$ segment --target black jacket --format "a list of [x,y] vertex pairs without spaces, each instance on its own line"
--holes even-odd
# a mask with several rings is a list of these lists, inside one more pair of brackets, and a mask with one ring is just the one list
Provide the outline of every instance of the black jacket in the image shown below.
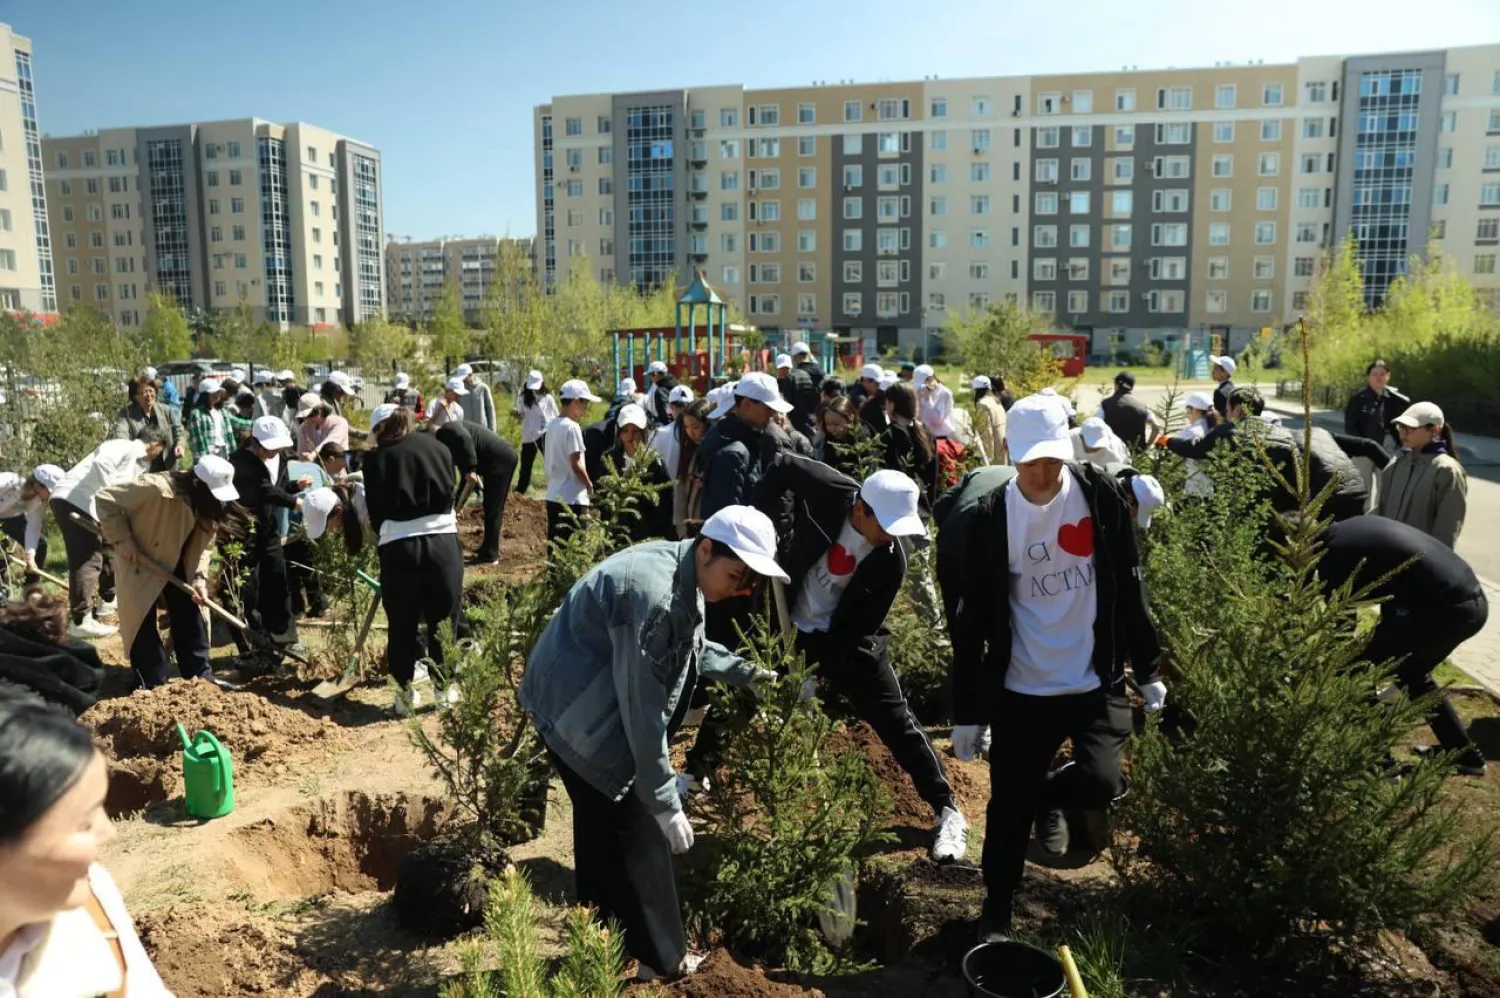
[[[1312,433],[1312,448],[1309,461],[1309,493],[1317,496],[1332,479],[1338,483],[1323,512],[1338,520],[1363,514],[1369,495],[1363,479],[1349,457],[1350,452],[1366,456],[1369,449],[1354,438],[1332,434],[1316,426]],[[1290,486],[1296,485],[1301,447],[1297,437],[1284,428],[1260,422],[1256,430],[1274,467]],[[1202,461],[1224,440],[1232,446],[1239,446],[1246,431],[1232,421],[1218,425],[1205,436],[1196,440],[1168,439],[1167,446],[1172,452],[1186,458]],[[1301,507],[1300,497],[1275,483],[1269,496],[1273,509],[1279,512],[1288,512]]]
[[1117,389],[1115,393],[1101,401],[1102,418],[1112,431],[1129,446],[1139,447],[1145,444],[1150,411],[1146,405],[1128,391],[1121,391]]
[[480,476],[507,475],[514,471],[518,463],[518,455],[511,444],[493,431],[473,422],[461,421],[444,424],[435,433],[435,438],[447,448],[452,457],[455,468],[460,478],[476,471]]
[[815,393],[820,393],[822,384],[826,376],[820,364],[811,358],[794,366],[794,370],[799,370],[807,374]]
[[[1296,466],[1299,449],[1291,433],[1283,428],[1247,416],[1245,423],[1253,427],[1273,467],[1288,484],[1296,483]],[[1187,459],[1204,460],[1221,444],[1235,448],[1245,442],[1246,429],[1231,421],[1226,421],[1216,426],[1203,437],[1195,440],[1184,440],[1173,437],[1168,439],[1167,446],[1174,454]],[[1287,512],[1300,507],[1300,501],[1295,494],[1282,488],[1277,484],[1267,497],[1276,511]]]
[[[791,579],[786,588],[787,607],[794,607],[809,574],[838,538],[861,484],[810,458],[783,453],[769,466],[755,490],[754,505],[772,519],[778,538],[778,561]],[[907,539],[901,538],[875,549],[859,563],[832,616],[826,642],[821,643],[824,655],[838,654],[876,666],[886,657],[889,635],[885,620],[905,578],[909,548]],[[794,497],[789,510],[780,501],[787,493]]]
[[697,471],[703,481],[700,499],[700,518],[705,520],[726,506],[749,504],[751,495],[765,468],[776,455],[777,449],[765,440],[765,432],[757,430],[744,421],[737,412],[731,411],[713,424],[699,446],[696,457]]
[[106,669],[93,645],[82,642],[69,642],[57,645],[7,627],[0,627],[0,690],[10,684],[69,710],[76,717],[89,709],[98,700]]
[[664,426],[672,421],[668,408],[668,397],[671,391],[680,383],[669,373],[662,377],[652,388],[650,399],[650,414],[657,425]]
[[1016,476],[1016,468],[1008,465],[988,465],[970,471],[956,485],[945,492],[934,505],[933,519],[938,528],[935,555],[934,568],[944,602],[944,612],[954,653],[978,657],[983,651],[982,634],[971,629],[962,630],[954,626],[960,617],[958,603],[963,594],[962,581],[968,573],[968,526],[986,495],[1002,487]]
[[1227,407],[1231,396],[1235,390],[1235,386],[1230,378],[1217,384],[1213,396],[1213,405],[1220,417],[1227,418]]
[[[995,487],[981,497],[959,539],[969,551],[961,578],[938,576],[946,598],[955,607],[949,626],[954,638],[953,675],[954,721],[959,724],[988,724],[992,705],[1003,691],[1012,648],[1007,521],[1004,487]],[[1156,681],[1162,655],[1157,632],[1149,613],[1137,541],[1135,520],[1120,484],[1111,476],[1090,464],[1067,463],[1064,473],[1072,474],[1088,505],[1093,523],[1097,611],[1094,627],[1093,665],[1105,689],[1113,690],[1123,682],[1123,661],[1128,658],[1139,684]],[[950,587],[957,586],[958,599],[949,596]]]
[[794,406],[789,416],[792,426],[805,434],[811,434],[813,429],[813,418],[821,399],[816,385],[804,370],[794,366],[787,374],[777,379],[782,397]]
[[1399,439],[1393,420],[1412,404],[1409,398],[1388,387],[1383,394],[1378,394],[1367,385],[1352,395],[1345,412],[1345,434],[1364,437],[1383,444],[1388,438]]
[[889,418],[885,411],[883,400],[870,397],[860,406],[859,413],[861,421],[867,426],[872,433],[882,433],[890,424]]
[[931,457],[925,461],[920,456],[917,438],[918,429],[916,423],[905,427],[890,422],[882,432],[885,446],[882,468],[900,471],[914,478],[921,489],[922,509],[930,511],[940,492],[939,480],[940,466],[935,447]]
[[371,525],[377,534],[385,521],[406,521],[453,511],[455,475],[453,461],[448,449],[426,432],[417,430],[398,442],[382,445],[366,453],[363,463],[367,502]]
[[603,457],[615,443],[617,423],[613,414],[607,414],[605,418],[582,428],[584,447],[584,466],[591,482],[597,482],[605,473]]
[[[635,509],[633,517],[624,526],[632,544],[661,539],[677,540],[673,514],[671,483],[661,457],[653,450],[647,450],[651,462],[641,476],[647,484],[661,486],[653,503]],[[609,476],[611,467],[617,472],[626,467],[627,459],[622,443],[616,443],[604,456],[604,475]],[[596,488],[608,488],[608,477],[602,487],[596,480]]]
[[297,487],[289,479],[287,456],[283,455],[274,482],[266,463],[246,444],[231,454],[230,461],[235,470],[233,482],[239,494],[239,503],[254,517],[255,531],[250,553],[262,557],[281,548],[276,509],[295,509]]
[[[1399,521],[1368,514],[1330,525],[1321,539],[1325,550],[1316,570],[1326,590],[1331,591],[1355,576],[1356,589],[1389,575],[1370,595],[1375,598],[1387,597],[1393,605],[1408,609],[1434,609],[1450,607],[1482,596],[1483,588],[1471,567],[1449,547],[1424,532]],[[1394,571],[1414,558],[1419,559],[1399,572]]]

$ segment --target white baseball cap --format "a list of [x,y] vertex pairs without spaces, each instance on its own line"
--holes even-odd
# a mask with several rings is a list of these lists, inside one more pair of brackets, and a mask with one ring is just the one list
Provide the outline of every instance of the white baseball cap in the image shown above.
[[1054,387],[1049,386],[1040,390],[1037,394],[1056,405],[1060,405],[1067,416],[1072,417],[1075,413],[1075,409],[1071,400],[1066,396],[1059,394]]
[[713,402],[715,407],[709,414],[709,420],[716,420],[721,418],[733,409],[734,403],[734,389],[736,383],[732,382],[710,390],[706,396],[709,401]]
[[396,375],[394,386],[397,389],[407,389],[410,385],[410,377],[406,372],[401,372]]
[[617,426],[622,427],[629,425],[636,426],[643,430],[647,429],[648,423],[645,411],[640,405],[633,403],[622,405],[616,416]]
[[62,468],[54,464],[42,464],[35,467],[31,476],[40,485],[50,492],[54,491],[58,483],[65,477],[66,473]]
[[907,474],[891,469],[874,472],[865,480],[860,489],[860,497],[873,512],[882,529],[892,537],[909,536],[926,536],[927,530],[918,513],[919,490],[916,484]]
[[1130,485],[1138,507],[1137,521],[1142,529],[1149,529],[1154,511],[1168,505],[1165,492],[1159,481],[1154,476],[1141,474],[1130,477]]
[[283,369],[276,373],[276,381],[294,381],[296,376],[290,369]]
[[648,373],[665,374],[668,372],[667,365],[662,361],[658,360],[652,362],[648,367]]
[[560,397],[565,401],[569,401],[582,399],[592,402],[600,401],[599,397],[592,394],[584,381],[577,379],[572,379],[563,383],[559,390]]
[[216,498],[224,502],[234,501],[239,498],[239,494],[233,483],[234,467],[227,459],[213,455],[205,455],[198,460],[193,469],[196,476],[208,486],[211,494]]
[[229,379],[242,384],[246,379],[246,371],[242,368],[235,368],[230,371]]
[[787,354],[779,354],[775,359],[775,368],[779,370],[782,369],[789,369],[794,366],[791,356]]
[[1057,404],[1057,397],[1038,394],[1018,400],[1007,414],[1006,441],[1014,463],[1019,464],[1041,459],[1073,460],[1074,452],[1066,409]]
[[1237,363],[1231,356],[1211,356],[1210,359],[1212,365],[1223,368],[1231,377],[1237,371]]
[[1086,447],[1091,450],[1098,449],[1108,434],[1109,428],[1102,418],[1095,416],[1085,420],[1080,430],[1080,434]]
[[542,387],[544,382],[544,378],[541,372],[537,370],[531,370],[528,374],[525,380],[524,387],[528,390],[536,390]]
[[153,367],[147,366],[142,369],[141,374],[149,380],[154,380],[157,376],[157,370]]
[[627,377],[619,380],[616,394],[625,395],[633,395],[637,393],[637,387],[633,378]]
[[914,369],[913,376],[913,380],[918,387],[924,386],[928,380],[934,376],[935,372],[932,366],[925,364],[921,364]]
[[254,420],[252,427],[252,435],[261,446],[269,450],[278,451],[293,447],[293,441],[285,424],[280,418],[273,416],[263,416]]
[[971,390],[990,389],[992,386],[991,381],[988,376],[982,375],[978,375],[973,378],[971,382]]
[[740,397],[763,403],[776,412],[785,413],[791,412],[794,407],[782,398],[776,381],[771,375],[761,372],[753,372],[745,375],[735,384],[734,395]]
[[863,379],[867,379],[878,382],[884,372],[880,365],[871,363],[866,364],[862,367],[860,377]]
[[1206,411],[1213,409],[1213,403],[1212,398],[1209,394],[1202,392],[1193,392],[1188,395],[1181,405],[1182,408],[1191,408]]
[[900,380],[898,374],[893,371],[883,371],[877,382],[878,388],[883,391],[887,390],[893,386]]
[[382,403],[374,408],[371,412],[370,421],[370,430],[373,432],[378,425],[397,411],[400,407],[394,403]]
[[255,373],[251,382],[255,385],[269,384],[274,380],[271,372],[262,370]]
[[200,380],[198,387],[199,393],[209,394],[213,394],[224,390],[221,381],[213,377],[208,377]]
[[304,419],[310,415],[313,410],[324,404],[322,397],[314,392],[308,392],[301,395],[298,400],[296,415],[296,419]]
[[331,488],[322,487],[311,490],[300,497],[300,504],[303,520],[303,524],[308,536],[311,540],[317,540],[325,533],[329,516],[339,503],[338,496]]
[[734,505],[723,508],[711,516],[700,529],[699,535],[723,543],[753,571],[759,575],[789,582],[790,578],[776,562],[776,540],[774,528],[766,515],[753,507]]
[[455,375],[447,380],[445,387],[446,391],[450,391],[457,395],[461,396],[469,394],[469,390],[464,384],[463,376]]
[[685,405],[694,401],[695,396],[693,391],[688,385],[677,385],[670,390],[668,397],[668,404],[680,404]]
[[473,374],[473,369],[471,365],[467,363],[463,363],[456,368],[454,372],[454,376],[460,378],[467,378]]
[[347,394],[352,394],[354,390],[353,382],[349,375],[342,371],[333,371],[329,375],[326,381]]
[[795,356],[801,354],[810,354],[810,348],[805,341],[797,341],[792,344],[790,351],[791,355]]
[[1440,407],[1430,402],[1419,402],[1410,406],[1399,416],[1392,420],[1397,424],[1411,428],[1426,426],[1443,426],[1445,422],[1444,415]]

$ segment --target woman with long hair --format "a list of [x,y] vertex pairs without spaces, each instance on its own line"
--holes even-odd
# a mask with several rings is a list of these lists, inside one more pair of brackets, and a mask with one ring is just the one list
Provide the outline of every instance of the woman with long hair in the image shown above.
[[710,415],[716,403],[705,397],[689,403],[669,428],[676,443],[677,455],[673,478],[673,518],[678,538],[685,539],[696,534],[697,525],[701,522],[699,498],[701,494],[702,481],[697,459],[699,448],[710,428]]
[[1393,420],[1402,443],[1401,453],[1379,474],[1378,511],[1380,515],[1406,523],[1428,534],[1452,549],[1462,529],[1467,507],[1467,475],[1460,462],[1455,438],[1439,407],[1429,401],[1413,404]]
[[847,397],[841,396],[830,400],[820,410],[817,420],[817,430],[813,453],[815,459],[853,478],[861,479],[857,456],[853,446],[868,436],[868,431],[860,419],[854,403]]
[[[168,682],[167,656],[160,639],[157,624],[157,599],[164,601],[180,676],[214,681],[209,665],[209,635],[200,608],[208,598],[207,579],[215,540],[221,527],[244,522],[234,482],[235,468],[228,460],[210,455],[200,458],[192,470],[144,475],[133,482],[105,488],[96,495],[101,535],[113,549],[118,600],[118,624],[122,640],[140,684],[150,689]],[[165,581],[162,572],[191,585],[192,596]]]
[[429,433],[416,433],[413,413],[389,403],[377,407],[371,414],[371,431],[377,447],[362,462],[370,524],[379,550],[383,603],[389,623],[388,660],[391,674],[400,687],[393,704],[395,715],[405,717],[421,705],[420,695],[412,686],[419,678],[416,665],[423,652],[436,663],[444,661],[439,629],[447,621],[459,636],[463,564],[454,509],[455,467],[449,450]]
[[515,415],[521,420],[521,437],[520,468],[516,491],[524,496],[530,486],[533,466],[537,456],[544,449],[544,435],[547,424],[560,413],[540,371],[532,370],[528,374],[514,410]]
[[918,421],[918,398],[916,390],[908,382],[898,382],[886,390],[886,403],[890,424],[882,434],[885,441],[885,452],[882,467],[897,470],[909,475],[916,480],[922,492],[923,508],[930,510],[939,493],[939,463],[936,445],[931,434],[923,424]]
[[69,640],[69,601],[34,590],[27,593],[24,599],[0,606],[0,693],[19,687],[68,710],[76,717],[88,710],[97,700],[104,680],[105,668],[94,646],[86,642]]

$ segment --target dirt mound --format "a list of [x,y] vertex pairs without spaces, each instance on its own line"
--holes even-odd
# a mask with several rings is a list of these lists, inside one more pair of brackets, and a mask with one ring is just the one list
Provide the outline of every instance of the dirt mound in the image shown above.
[[750,968],[737,963],[727,951],[720,949],[710,954],[697,972],[667,987],[667,993],[692,998],[794,998],[798,996],[814,996],[822,998],[823,991],[774,982],[768,979],[760,968]]
[[[502,526],[500,575],[510,578],[533,570],[546,563],[546,503],[512,492],[507,500]],[[482,504],[475,503],[464,507],[459,516],[460,542],[466,556],[476,553],[482,540],[483,532]]]
[[227,906],[202,904],[174,905],[137,916],[137,929],[158,973],[178,998],[220,998],[256,995],[298,993],[293,984],[306,972],[295,953],[295,935],[287,924],[270,917],[237,913]]
[[209,682],[177,680],[157,689],[99,702],[80,719],[94,731],[111,761],[111,787],[107,808],[113,817],[171,798],[181,790],[180,745],[174,726],[180,720],[191,734],[202,728],[211,731],[232,754],[237,785],[250,781],[271,782],[288,771],[288,755],[308,746],[333,747],[345,736],[329,720],[313,718],[296,709],[281,707],[249,692],[227,692]]
[[[851,724],[841,731],[835,732],[828,740],[828,748],[834,752],[850,745],[862,753],[876,776],[891,792],[893,799],[893,826],[931,829],[935,818],[932,808],[919,794],[910,776],[903,770],[890,751],[870,726],[862,721]],[[987,777],[982,771],[982,764],[964,764],[944,754],[942,760],[961,810],[971,816],[982,813],[988,797]]]

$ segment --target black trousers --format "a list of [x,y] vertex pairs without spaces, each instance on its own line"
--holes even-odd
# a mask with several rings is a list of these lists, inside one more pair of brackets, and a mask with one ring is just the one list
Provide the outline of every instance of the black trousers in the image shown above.
[[[180,677],[187,679],[210,677],[208,629],[201,609],[188,594],[167,583],[162,590]],[[167,656],[160,639],[157,623],[157,611],[154,607],[146,615],[129,651],[131,665],[143,687],[150,689],[163,685],[170,679]],[[179,561],[173,573],[179,580],[188,581],[190,574]]]
[[[741,631],[748,635],[754,625],[756,600],[754,596],[736,596],[705,604],[705,637],[732,650],[742,648]],[[704,719],[686,756],[686,772],[700,777],[711,774],[718,766],[723,753],[728,717],[711,712]],[[706,707],[712,699],[707,684],[699,682],[689,699],[693,708]],[[746,692],[735,695],[737,708],[750,710],[753,701]]]
[[286,560],[293,616],[300,616],[305,610],[320,614],[327,609],[327,601],[322,591],[321,580],[316,569],[315,556],[311,543],[303,533],[295,532],[293,540],[283,546],[283,553]]
[[[26,526],[26,516],[22,514],[0,519],[0,531],[12,539],[19,545],[24,545]],[[48,549],[48,543],[44,533],[39,538],[37,548],[35,552],[35,560],[38,566],[44,566]],[[40,577],[29,573],[25,576],[24,584],[29,586],[40,582]]]
[[[1035,819],[1040,813],[1054,809],[1098,810],[1108,806],[1120,789],[1120,759],[1132,729],[1132,716],[1122,685],[1108,694],[1104,688],[1084,693],[1037,697],[1006,690],[1001,693],[991,721],[992,743],[990,755],[991,792],[981,864],[986,887],[985,916],[1002,924],[1009,924],[1014,893],[1023,875],[1027,846]],[[1065,740],[1072,741],[1074,764],[1051,773],[1052,760]]]
[[[383,604],[389,624],[387,650],[390,673],[401,687],[410,686],[417,660],[425,654],[439,664],[444,660],[439,634],[440,628],[445,621],[452,623],[455,637],[461,636],[459,629],[463,572],[462,553],[456,532],[412,537],[380,545],[379,552]],[[425,633],[418,632],[425,622]]]
[[102,540],[97,533],[74,521],[71,515],[75,513],[97,529],[99,525],[87,512],[62,499],[52,499],[50,504],[64,543],[68,560],[69,599],[73,624],[81,624],[94,607],[96,597],[103,595],[107,599],[114,595],[113,560],[106,557]]
[[[1431,674],[1458,646],[1481,631],[1488,618],[1487,598],[1481,590],[1475,597],[1451,607],[1411,609],[1392,603],[1385,604],[1365,654],[1373,662],[1401,659],[1396,675],[1397,684],[1411,696],[1421,696],[1439,689]],[[1443,695],[1429,716],[1429,723],[1441,747],[1447,751],[1470,750],[1473,744],[1460,718],[1447,697]]]
[[517,463],[514,450],[507,447],[508,461],[481,473],[483,496],[483,538],[477,554],[481,560],[495,560],[500,554],[503,517]]
[[616,918],[624,931],[624,942],[628,954],[659,973],[670,974],[677,970],[687,951],[669,844],[653,816],[632,790],[615,802],[594,788],[553,753],[553,761],[573,805],[574,857],[577,902],[596,907],[600,919]]
[[520,474],[515,487],[518,493],[523,495],[529,490],[534,462],[538,455],[544,449],[544,438],[539,436],[534,443],[523,443],[520,451],[519,460]]
[[289,645],[296,642],[297,636],[291,605],[290,577],[285,554],[279,538],[272,532],[269,543],[253,553],[247,578],[244,583],[242,604],[245,611],[247,622],[260,631],[275,645]]
[[565,543],[571,536],[575,528],[575,521],[565,513],[570,509],[580,518],[587,514],[589,506],[565,504],[548,500],[546,504],[547,516],[547,537],[549,545]]

